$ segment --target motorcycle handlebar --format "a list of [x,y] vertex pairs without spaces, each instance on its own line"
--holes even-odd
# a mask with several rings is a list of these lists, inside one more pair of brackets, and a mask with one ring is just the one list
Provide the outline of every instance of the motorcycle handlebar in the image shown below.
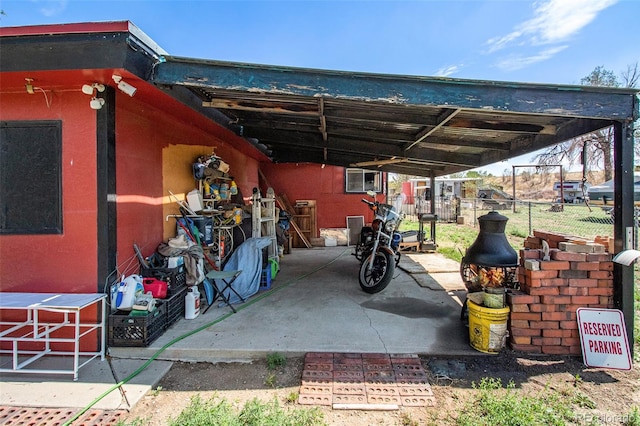
[[375,203],[367,200],[365,199],[361,199],[361,201],[371,206],[375,205]]

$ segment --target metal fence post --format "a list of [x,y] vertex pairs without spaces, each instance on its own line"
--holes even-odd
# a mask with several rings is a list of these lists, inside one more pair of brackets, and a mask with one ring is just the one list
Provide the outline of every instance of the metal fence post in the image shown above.
[[476,198],[474,198],[473,219],[473,225],[475,228],[477,221],[477,207],[478,199]]
[[529,236],[533,235],[532,232],[532,204],[529,200],[528,205],[528,215],[529,221],[528,219],[529,227]]

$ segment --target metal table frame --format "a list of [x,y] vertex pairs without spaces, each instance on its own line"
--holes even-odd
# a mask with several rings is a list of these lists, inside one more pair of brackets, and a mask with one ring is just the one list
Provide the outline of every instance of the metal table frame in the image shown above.
[[[106,335],[105,325],[106,315],[106,295],[94,293],[80,294],[32,293],[19,293],[1,292],[0,297],[0,310],[24,311],[24,319],[20,321],[5,321],[0,319],[0,344],[10,343],[11,349],[0,348],[0,354],[11,354],[11,369],[0,365],[0,372],[34,373],[47,374],[73,374],[74,381],[78,379],[78,370],[95,358],[105,359]],[[48,369],[26,368],[35,361],[47,355],[66,356],[73,356],[73,368]],[[80,340],[95,330],[99,330],[100,336],[98,351],[80,351]],[[81,311],[92,306],[98,306],[98,316],[94,322],[80,323]],[[73,344],[73,351],[65,351],[52,348],[52,343]],[[66,328],[73,328],[73,337],[60,337],[57,332]],[[55,319],[42,320],[40,315],[44,312],[58,313]],[[22,348],[26,345],[30,345],[30,349]],[[38,350],[32,347],[38,345]],[[79,357],[83,357],[82,363]]]

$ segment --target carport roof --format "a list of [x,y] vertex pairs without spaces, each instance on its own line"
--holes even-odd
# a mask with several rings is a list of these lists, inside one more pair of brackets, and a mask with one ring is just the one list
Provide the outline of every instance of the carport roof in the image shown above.
[[422,176],[440,176],[474,168],[535,151],[611,125],[614,121],[629,122],[637,118],[637,90],[583,86],[567,86],[348,72],[217,61],[169,56],[164,56],[161,63],[156,64],[150,82],[174,95],[183,89],[193,93],[204,108],[213,108],[229,119],[225,124],[260,147],[275,163],[306,162],[380,170]]
[[[118,71],[128,78],[131,74],[153,85],[182,104],[202,114],[205,119],[231,130],[249,141],[249,151],[260,150],[276,163],[305,162],[372,169],[428,177],[445,175],[485,165],[535,151],[608,126],[615,122],[632,123],[638,116],[637,90],[580,86],[569,86],[362,73],[216,61],[170,56],[132,23],[125,21],[0,28],[2,47],[2,90],[24,90],[24,77],[39,78],[53,87],[65,79],[75,83],[78,78],[112,84],[111,73]],[[160,102],[159,97],[149,91],[147,101]]]

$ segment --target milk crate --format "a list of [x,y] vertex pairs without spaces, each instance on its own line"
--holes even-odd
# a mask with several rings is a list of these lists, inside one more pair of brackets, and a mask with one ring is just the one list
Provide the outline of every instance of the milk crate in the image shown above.
[[140,268],[140,276],[154,278],[167,282],[169,290],[174,289],[178,290],[181,287],[186,285],[186,271],[184,265],[180,265],[174,268],[154,267],[147,268],[143,267]]
[[158,338],[165,331],[167,318],[166,313],[166,303],[158,303],[153,311],[149,312],[145,315],[133,315],[129,312],[123,311],[118,311],[108,316],[108,346],[119,347],[146,347]]
[[263,291],[268,290],[271,288],[272,279],[271,272],[271,265],[267,265],[267,267],[262,270],[259,291]]
[[184,317],[185,311],[185,297],[187,290],[187,286],[184,285],[176,289],[172,288],[168,293],[167,299],[163,303],[166,307],[166,319],[165,329],[170,327],[181,318]]

